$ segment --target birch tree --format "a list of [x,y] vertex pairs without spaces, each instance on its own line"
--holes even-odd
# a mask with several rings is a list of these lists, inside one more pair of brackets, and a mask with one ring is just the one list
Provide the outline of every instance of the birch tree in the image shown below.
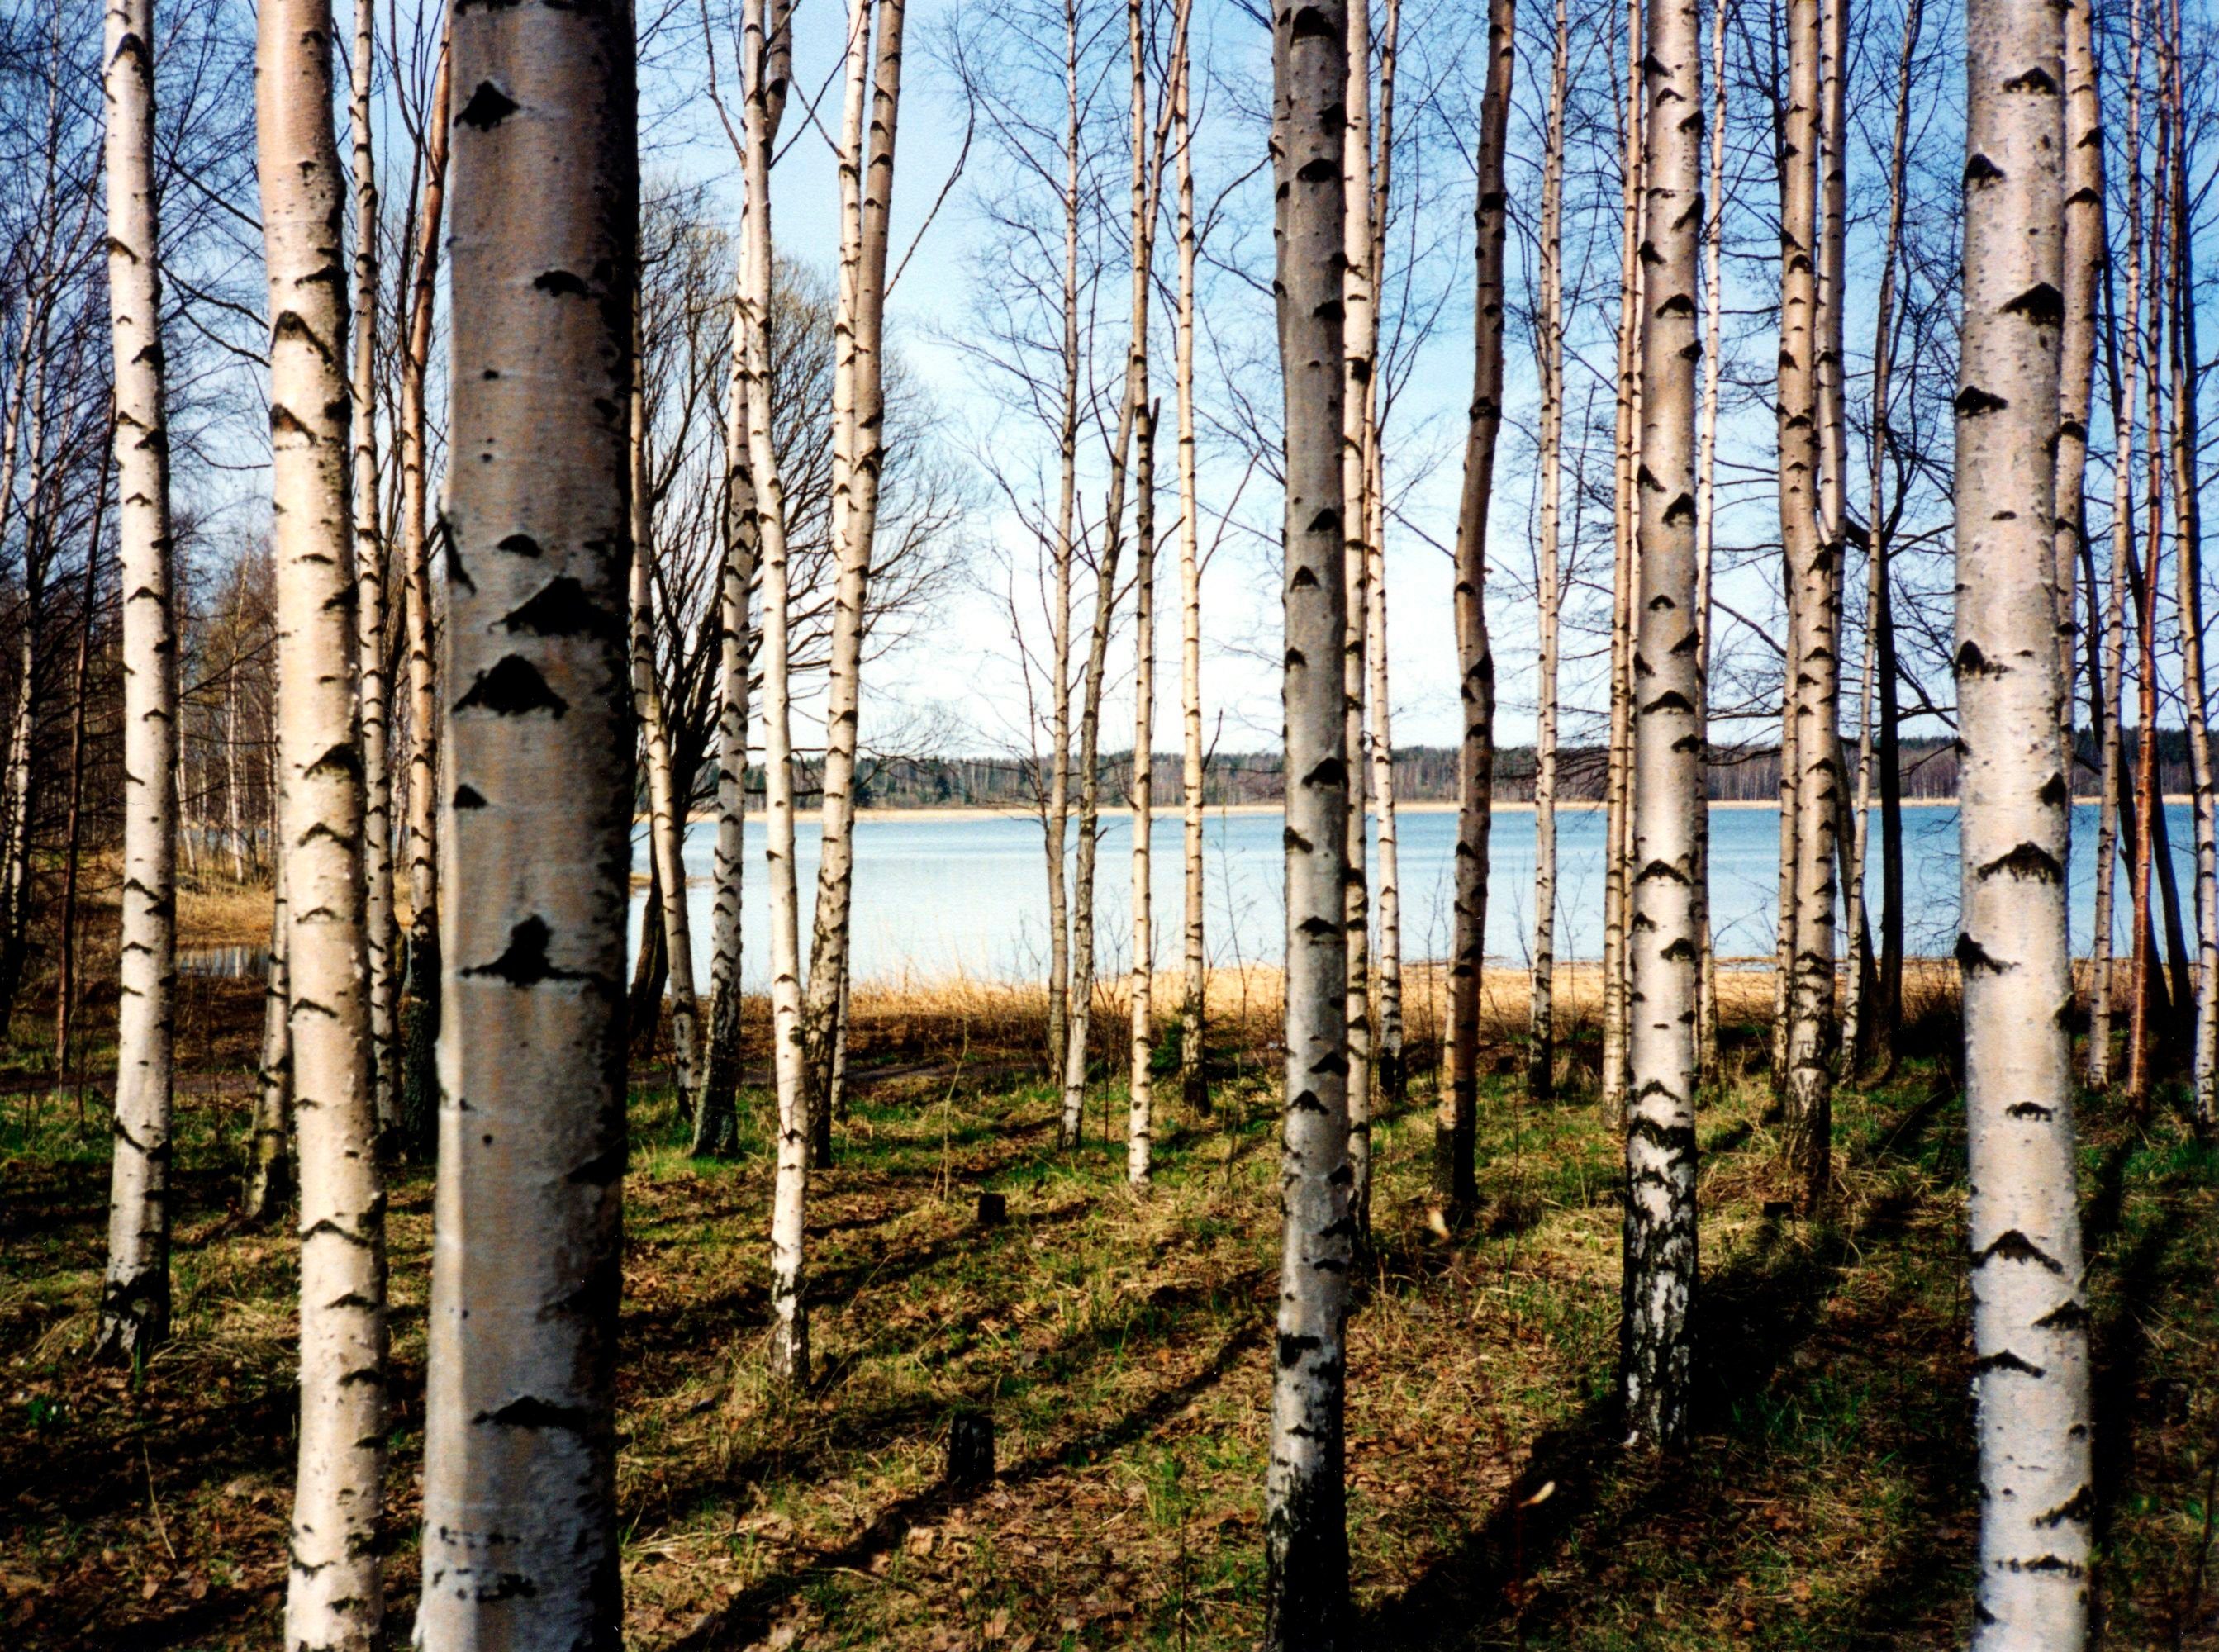
[[1485,613],[1486,558],[1496,446],[1501,422],[1504,258],[1507,201],[1504,185],[1504,160],[1515,49],[1514,0],[1489,0],[1487,65],[1478,138],[1475,228],[1474,370],[1457,537],[1453,593],[1462,723],[1458,773],[1458,830],[1449,1002],[1450,1089],[1436,1116],[1433,1191],[1437,1208],[1451,1224],[1477,1204],[1475,1165],[1480,1015],[1482,991],[1494,761],[1495,668]]
[[[725,475],[719,524],[724,543],[718,586],[718,832],[714,855],[711,1001],[700,1091],[696,1100],[693,1149],[698,1155],[730,1152],[737,1133],[736,1097],[739,1080],[743,996],[743,920],[750,680],[753,651],[749,603],[761,554],[749,425],[747,359],[750,337],[743,293],[748,268],[743,252],[736,275],[724,434]],[[761,71],[765,143],[774,145],[791,78],[792,33],[789,0],[779,0],[770,8]],[[741,142],[743,167],[746,163],[746,140]]]
[[683,848],[687,799],[679,792],[656,663],[654,503],[647,463],[648,401],[641,361],[641,338],[635,320],[629,452],[631,561],[629,581],[631,692],[645,759],[650,808],[649,840],[667,947],[674,1051],[674,1083],[680,1096],[691,1098],[697,1085],[699,1029]]
[[1626,1124],[1623,1373],[1628,1437],[1651,1450],[1681,1447],[1688,1438],[1697,1248],[1695,1102],[1702,867],[1695,818],[1704,806],[1695,543],[1696,286],[1702,209],[1702,73],[1697,0],[1647,0],[1647,116],[1643,174],[1646,196],[1639,488],[1641,555],[1633,662],[1634,852],[1628,941],[1631,1091]]
[[285,1636],[289,1646],[374,1649],[382,1638],[382,1517],[386,1402],[384,1197],[378,1174],[367,972],[356,567],[350,505],[352,405],[345,372],[348,294],[339,281],[346,184],[333,127],[331,0],[268,0],[258,10],[257,130],[269,308],[273,554],[276,564],[280,851],[287,893],[286,972],[300,1192],[300,1421]]
[[141,1361],[168,1336],[171,1307],[169,1180],[173,1082],[177,696],[168,435],[160,319],[159,233],[153,165],[155,127],[152,0],[109,0],[104,14],[103,89],[106,109],[108,274],[115,364],[115,439],[122,587],[124,811],[117,1071],[107,1257],[94,1354],[127,1363]]
[[[1172,145],[1176,167],[1178,260],[1174,357],[1181,605],[1181,671],[1183,896],[1180,1068],[1182,1100],[1190,1116],[1208,1115],[1211,1105],[1206,1065],[1207,967],[1203,873],[1204,756],[1201,680],[1201,575],[1195,386],[1195,325],[1198,244],[1191,146],[1188,7],[1178,8],[1172,88]],[[1059,712],[1067,718],[1067,694],[1060,677],[1067,667],[1067,559],[1060,570],[1058,655]],[[1075,244],[1070,258],[1070,289],[1075,289]],[[1066,358],[1076,368],[1075,347]],[[1054,850],[1060,860],[1060,831]]]
[[1347,868],[1345,881],[1348,1147],[1352,1179],[1350,1204],[1359,1243],[1368,1234],[1371,1183],[1371,1043],[1367,823],[1368,773],[1364,756],[1370,525],[1366,391],[1375,374],[1376,307],[1371,113],[1371,42],[1368,0],[1346,6],[1349,32],[1346,118],[1343,240],[1344,373],[1341,446],[1346,625],[1343,642],[1344,742],[1348,756]]
[[1564,332],[1563,261],[1563,213],[1566,107],[1569,78],[1569,36],[1567,0],[1557,0],[1545,126],[1538,248],[1538,363],[1540,394],[1537,566],[1538,644],[1536,748],[1534,789],[1536,846],[1532,960],[1531,967],[1526,1079],[1529,1093],[1538,1099],[1553,1094],[1555,1056],[1555,960],[1559,648],[1561,627],[1560,538],[1563,451]]
[[1827,1037],[1833,1010],[1836,808],[1840,787],[1836,749],[1838,624],[1834,556],[1818,493],[1826,468],[1819,357],[1827,346],[1819,281],[1821,120],[1823,44],[1818,0],[1789,0],[1790,83],[1782,142],[1781,312],[1779,382],[1780,500],[1785,562],[1792,585],[1787,672],[1792,732],[1783,736],[1783,771],[1794,812],[1793,918],[1787,924],[1790,978],[1787,1059],[1787,1160],[1806,1211],[1822,1202],[1831,1181],[1831,1072]]
[[380,211],[371,119],[376,42],[374,0],[356,0],[348,107],[355,227],[351,268],[351,487],[363,779],[364,910],[369,1028],[374,1110],[382,1140],[389,1138],[401,1124],[391,816],[390,693],[386,556],[380,525],[376,404],[379,300],[378,246]]
[[1961,934],[1975,1389],[1980,1484],[1980,1569],[1973,1643],[1977,1652],[2078,1649],[2086,1644],[2094,1507],[2086,1299],[2078,1210],[2067,1011],[2072,995],[2064,854],[2069,798],[2056,733],[2062,685],[2055,632],[2054,491],[2064,271],[2063,175],[2067,167],[2062,22],[2057,8],[2022,0],[1969,0],[1967,14],[1967,101],[1961,388],[1956,400],[1957,684],[1961,742]]
[[1284,543],[1286,920],[1285,1065],[1281,1179],[1282,1247],[1265,1510],[1266,1584],[1264,1644],[1276,1652],[1339,1646],[1347,1611],[1348,1562],[1344,1469],[1345,1336],[1353,1239],[1349,1199],[1346,1040],[1345,848],[1348,792],[1341,654],[1346,616],[1341,456],[1345,358],[1339,258],[1343,257],[1347,22],[1340,0],[1273,13],[1272,157],[1275,177],[1276,301],[1285,438]]
[[454,121],[451,469],[442,526],[451,570],[443,662],[452,696],[444,730],[452,789],[442,801],[440,1146],[427,1341],[422,1590],[415,1634],[426,1652],[488,1646],[613,1645],[620,1626],[613,1390],[625,1138],[623,971],[632,793],[624,585],[630,548],[628,399],[637,206],[631,17],[624,9],[467,9],[453,16],[451,60],[460,106]]
[[842,399],[836,360],[833,531],[838,571],[829,676],[819,863],[805,1018],[815,1152],[829,1154],[831,1077],[848,972],[853,885],[854,776],[859,724],[864,611],[876,528],[884,450],[883,338],[889,236],[905,22],[905,0],[857,0],[850,26],[850,100],[871,37],[871,8],[878,9],[875,70],[870,92],[867,134],[842,150],[843,186],[855,199],[842,259],[842,296],[849,323],[846,332],[849,390]]
[[1144,1189],[1150,1180],[1153,1138],[1153,986],[1152,867],[1154,610],[1154,410],[1149,388],[1149,298],[1153,288],[1157,179],[1150,166],[1147,67],[1148,59],[1144,0],[1127,0],[1130,102],[1133,329],[1128,351],[1126,389],[1135,451],[1134,506],[1134,730],[1130,791],[1132,946],[1127,1150],[1128,1184]]
[[433,1147],[441,1081],[434,1070],[434,1050],[441,1029],[443,967],[438,897],[438,736],[442,726],[427,519],[426,380],[430,356],[451,136],[451,43],[444,38],[425,122],[419,238],[413,261],[407,332],[401,360],[398,431],[401,484],[400,523],[409,699],[406,840],[410,916],[407,945],[407,1013],[403,1069],[404,1129],[420,1154]]

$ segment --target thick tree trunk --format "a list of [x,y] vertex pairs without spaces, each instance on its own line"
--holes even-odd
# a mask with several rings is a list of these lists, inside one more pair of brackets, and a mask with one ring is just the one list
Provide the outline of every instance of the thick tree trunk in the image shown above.
[[[1186,7],[1180,7],[1173,53],[1178,65],[1172,89],[1178,202],[1178,278],[1174,359],[1182,609],[1181,660],[1183,866],[1183,972],[1180,1053],[1182,1102],[1191,1117],[1207,1116],[1211,1109],[1205,1042],[1207,974],[1204,897],[1204,755],[1201,688],[1201,571],[1194,375],[1197,238],[1189,112],[1190,77]],[[1060,618],[1067,630],[1067,594],[1060,587]]]
[[2060,14],[2038,0],[1969,0],[1967,20],[1967,97],[1961,391],[1956,399],[1957,674],[1961,740],[1962,925],[1957,952],[1963,977],[1975,1386],[1980,1478],[1980,1568],[1973,1643],[1977,1652],[2077,1652],[2087,1643],[2093,1509],[2088,1320],[2077,1204],[2067,1009],[2073,994],[2066,914],[2065,820],[2071,801],[2060,762],[2054,519],[2063,265],[2064,124]]
[[631,19],[625,8],[461,8],[451,24],[454,84],[466,90],[455,123],[451,467],[446,502],[445,747],[453,789],[441,804],[440,1149],[427,1340],[422,1587],[415,1636],[424,1652],[494,1647],[614,1647],[621,1623],[613,1394],[625,1139],[622,987],[633,791],[624,583],[630,554],[628,405],[638,196]]
[[1558,757],[1558,679],[1562,599],[1559,564],[1562,500],[1564,333],[1562,233],[1566,110],[1569,83],[1569,30],[1567,0],[1556,0],[1545,129],[1538,249],[1538,344],[1540,396],[1537,568],[1538,641],[1535,804],[1536,859],[1526,1080],[1530,1095],[1539,1099],[1553,1094],[1555,1056],[1554,990],[1557,840],[1556,815]]
[[1475,1164],[1480,1014],[1483,978],[1494,755],[1495,670],[1485,611],[1487,538],[1495,450],[1501,422],[1504,253],[1507,211],[1504,166],[1515,45],[1514,0],[1489,0],[1486,71],[1477,149],[1475,271],[1475,364],[1456,547],[1453,606],[1458,656],[1462,730],[1458,763],[1458,830],[1449,1008],[1450,1087],[1437,1114],[1433,1178],[1434,1205],[1451,1225],[1472,1211],[1477,1201]]
[[858,145],[843,156],[842,171],[862,161],[849,340],[852,353],[850,460],[844,488],[836,463],[832,512],[837,574],[828,686],[820,857],[805,1016],[814,1152],[820,1163],[829,1158],[831,1079],[840,994],[848,973],[853,887],[854,776],[858,732],[865,603],[871,569],[884,454],[883,320],[904,46],[905,0],[875,0],[879,16],[867,146]]
[[1344,1470],[1345,1335],[1353,1248],[1347,1152],[1345,896],[1348,773],[1341,656],[1346,616],[1341,456],[1345,363],[1339,262],[1342,258],[1348,26],[1341,0],[1322,0],[1315,9],[1276,12],[1273,23],[1276,286],[1285,437],[1284,662],[1286,917],[1285,1067],[1281,1183],[1282,1245],[1265,1518],[1266,1580],[1264,1645],[1272,1652],[1339,1648],[1347,1625],[1348,1562]]
[[694,976],[683,844],[692,776],[675,775],[656,657],[656,632],[654,609],[654,524],[647,462],[647,407],[640,354],[642,341],[635,320],[630,437],[631,546],[629,597],[631,695],[644,749],[650,809],[649,843],[658,885],[673,1022],[675,1089],[689,1104],[699,1080],[699,1016]]
[[426,122],[419,240],[413,264],[408,332],[401,362],[399,429],[401,479],[401,534],[410,703],[406,835],[410,913],[402,1065],[402,1132],[410,1150],[423,1158],[436,1151],[441,1083],[435,1070],[435,1050],[441,1031],[442,966],[438,897],[438,738],[441,721],[427,521],[426,384],[432,326],[451,130],[451,47],[444,41]]
[[292,1137],[295,1120],[289,986],[287,966],[288,910],[282,851],[276,871],[273,917],[265,984],[264,1026],[242,1214],[245,1220],[257,1225],[270,1222],[292,1199],[295,1187]]
[[122,606],[124,807],[116,1093],[108,1247],[95,1355],[128,1363],[141,1360],[168,1336],[171,1307],[169,1209],[175,982],[175,873],[177,837],[177,659],[157,212],[153,170],[154,121],[152,0],[109,0],[105,14],[103,70],[109,284],[115,363],[115,453],[118,486]]
[[269,299],[273,559],[276,564],[277,730],[280,773],[278,853],[287,895],[286,972],[300,1193],[300,1417],[285,1638],[289,1646],[373,1650],[382,1636],[382,1526],[387,1408],[384,1194],[379,1180],[367,979],[357,574],[350,505],[351,404],[346,376],[347,293],[332,276],[341,264],[345,184],[333,126],[331,0],[264,0],[258,13],[257,136]]
[[1629,940],[1631,1096],[1626,1134],[1622,1361],[1628,1438],[1651,1450],[1680,1448],[1688,1441],[1693,1364],[1692,1312],[1698,1261],[1695,1115],[1701,877],[1697,817],[1703,809],[1702,685],[1696,602],[1696,289],[1702,196],[1701,65],[1697,0],[1648,0],[1647,123],[1644,171],[1649,220],[1641,255],[1647,271],[1641,363],[1640,576],[1634,659],[1635,848]]
[[401,1126],[390,755],[390,693],[386,555],[380,525],[376,408],[379,296],[377,250],[381,220],[371,120],[375,57],[375,0],[355,0],[349,108],[355,236],[351,268],[353,568],[357,583],[357,653],[363,767],[364,911],[369,1030],[375,1116],[382,1140],[390,1140]]

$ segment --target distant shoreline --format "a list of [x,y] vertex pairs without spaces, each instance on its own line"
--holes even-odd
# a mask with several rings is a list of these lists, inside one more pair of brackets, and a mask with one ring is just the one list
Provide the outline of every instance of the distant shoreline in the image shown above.
[[[938,805],[911,807],[865,807],[858,810],[858,818],[875,822],[898,820],[983,821],[994,820],[1037,820],[1034,809],[1015,804],[1007,805]],[[1270,816],[1282,813],[1284,805],[1276,802],[1207,805],[1204,816]],[[1454,813],[1458,806],[1448,799],[1397,803],[1399,815]],[[1777,803],[1768,799],[1712,800],[1712,810],[1776,810]],[[1605,806],[1600,800],[1559,800],[1559,812],[1599,812]],[[1903,798],[1905,809],[1956,807],[1958,798]],[[1493,813],[1531,813],[1536,806],[1529,800],[1506,800],[1493,804]],[[1153,817],[1178,819],[1184,816],[1182,804],[1159,805],[1153,810]],[[1122,804],[1100,810],[1103,818],[1129,817],[1131,810]],[[689,826],[715,823],[717,816],[703,811],[689,817]],[[2166,804],[2186,805],[2193,800],[2186,794],[2167,794]],[[815,810],[796,810],[797,822],[817,817]],[[2095,806],[2100,799],[2086,797],[2074,798],[2075,805]],[[750,822],[761,820],[760,811],[750,810]],[[637,817],[636,823],[644,823],[644,816]]]

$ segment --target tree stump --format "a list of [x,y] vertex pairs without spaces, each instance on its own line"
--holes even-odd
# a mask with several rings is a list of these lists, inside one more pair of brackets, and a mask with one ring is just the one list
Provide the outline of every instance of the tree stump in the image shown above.
[[946,1483],[951,1487],[969,1487],[985,1484],[992,1479],[995,1470],[995,1440],[991,1413],[981,1409],[966,1408],[952,1413],[948,1432]]
[[998,1227],[1007,1222],[1006,1198],[1003,1193],[982,1190],[978,1194],[976,1224],[980,1228]]

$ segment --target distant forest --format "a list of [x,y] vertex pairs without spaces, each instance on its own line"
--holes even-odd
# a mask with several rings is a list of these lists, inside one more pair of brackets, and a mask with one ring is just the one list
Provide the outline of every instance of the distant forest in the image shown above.
[[[884,808],[1034,808],[1046,767],[1005,756],[932,757],[892,756],[865,761],[858,770],[858,803],[863,807]],[[1275,804],[1282,800],[1281,762],[1276,753],[1214,754],[1205,763],[1203,792],[1206,804]],[[1779,792],[1779,752],[1775,746],[1757,748],[1714,748],[1708,770],[1708,796],[1714,801],[1775,801]],[[1445,803],[1455,801],[1455,750],[1450,748],[1414,747],[1398,749],[1394,765],[1398,803]],[[1904,741],[1900,758],[1905,799],[1954,799],[1957,792],[1957,759],[1953,740]],[[1606,748],[1594,745],[1559,750],[1559,801],[1571,803],[1601,802]],[[1535,764],[1532,747],[1498,749],[1495,768],[1495,795],[1501,803],[1531,802]],[[2162,787],[2170,794],[2188,791],[2190,778],[2185,730],[2161,729],[2158,733]],[[1103,796],[1122,807],[1129,792],[1130,753],[1113,753],[1101,759]],[[2095,792],[2097,746],[2092,734],[2082,730],[2076,738],[2075,794],[2085,798]],[[1181,761],[1176,754],[1156,755],[1153,786],[1159,806],[1180,799]],[[805,797],[817,792],[817,764],[797,757],[797,786]],[[711,767],[702,775],[696,796],[712,795],[715,772]],[[2122,769],[2131,776],[2135,734],[2129,730]],[[1857,757],[1853,744],[1844,755],[1853,778]],[[751,789],[760,792],[760,771],[750,774]]]

